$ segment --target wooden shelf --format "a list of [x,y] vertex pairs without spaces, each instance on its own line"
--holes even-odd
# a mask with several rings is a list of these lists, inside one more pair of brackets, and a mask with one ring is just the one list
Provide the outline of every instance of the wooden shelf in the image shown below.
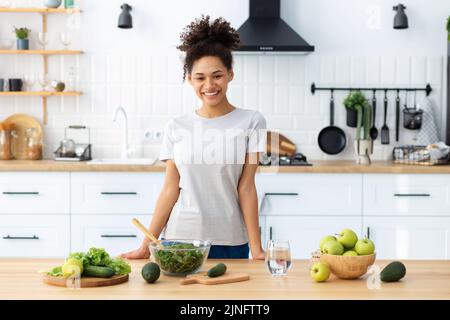
[[71,9],[59,8],[54,9],[46,8],[0,8],[0,13],[41,13],[46,14],[61,13],[65,14],[80,13],[81,11],[80,9],[76,8]]
[[84,51],[76,50],[0,50],[0,54],[8,55],[8,54],[12,55],[12,54],[33,55],[42,55],[46,56],[51,55],[73,55],[82,54],[83,52]]
[[58,96],[79,96],[83,93],[79,92],[59,92],[43,91],[29,92],[31,91],[19,92],[11,92],[7,91],[5,92],[0,92],[0,96],[39,96],[43,97]]

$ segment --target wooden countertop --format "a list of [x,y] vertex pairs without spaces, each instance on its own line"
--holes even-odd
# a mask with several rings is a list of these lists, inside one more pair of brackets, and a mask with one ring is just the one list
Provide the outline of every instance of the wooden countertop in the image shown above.
[[[257,172],[272,173],[438,173],[450,173],[450,165],[427,166],[394,164],[389,161],[375,161],[370,165],[357,165],[354,161],[346,160],[334,160],[330,161],[312,160],[313,166],[288,166],[270,167],[260,166]],[[6,172],[11,171],[20,172],[20,171],[77,172],[165,172],[165,165],[162,161],[152,165],[89,164],[85,162],[65,162],[50,160],[41,160],[37,161],[23,160],[0,160],[0,171]]]
[[[71,289],[56,287],[44,284],[38,270],[45,270],[62,263],[62,259],[0,259],[0,300],[7,299],[128,299],[144,300],[151,299],[183,300],[185,299],[220,300],[234,299],[238,300],[251,299],[269,300],[340,299],[441,299],[450,300],[450,260],[430,261],[404,260],[407,270],[407,275],[401,281],[393,283],[381,283],[381,288],[377,290],[368,289],[365,277],[354,280],[344,280],[338,279],[333,276],[325,283],[316,283],[310,277],[309,273],[310,261],[304,260],[295,260],[289,273],[285,278],[272,277],[268,272],[263,261],[243,260],[220,260],[226,263],[229,271],[244,272],[250,274],[250,281],[211,286],[196,284],[183,286],[179,284],[180,278],[162,275],[155,284],[147,284],[142,278],[140,272],[142,267],[148,260],[137,260],[130,261],[132,267],[129,282],[119,285],[107,287],[95,288]],[[375,264],[382,268],[391,261],[377,260]],[[208,260],[204,267],[206,269],[216,264],[218,260]]]

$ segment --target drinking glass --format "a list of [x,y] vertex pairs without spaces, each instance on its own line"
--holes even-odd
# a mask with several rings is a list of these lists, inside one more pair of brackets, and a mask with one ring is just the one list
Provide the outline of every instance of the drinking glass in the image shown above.
[[64,46],[64,50],[68,50],[70,44],[72,39],[71,36],[72,35],[68,32],[61,32],[60,34],[60,38],[61,42]]
[[46,32],[38,32],[38,41],[42,48],[42,50],[45,50],[46,46],[48,43],[48,33]]
[[41,74],[39,78],[39,83],[42,88],[42,91],[47,91],[48,87],[50,82],[48,74]]
[[287,275],[287,273],[291,266],[291,257],[289,241],[285,240],[269,240],[267,245],[265,261],[269,271],[273,276],[283,276]]
[[35,75],[32,73],[28,73],[30,74],[24,74],[23,78],[25,83],[25,91],[33,91],[33,89],[35,82]]

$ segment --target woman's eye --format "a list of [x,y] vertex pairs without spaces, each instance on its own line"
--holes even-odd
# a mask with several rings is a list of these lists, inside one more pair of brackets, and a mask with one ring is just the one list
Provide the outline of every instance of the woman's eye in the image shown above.
[[204,80],[204,78],[195,78],[195,80],[199,80],[200,81]]
[[222,77],[222,75],[217,75],[216,74],[215,79],[218,79]]

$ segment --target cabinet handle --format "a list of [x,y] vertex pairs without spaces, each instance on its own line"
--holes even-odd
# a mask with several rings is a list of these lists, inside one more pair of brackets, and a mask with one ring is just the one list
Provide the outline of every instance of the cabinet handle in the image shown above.
[[101,192],[102,195],[137,195],[137,192]]
[[427,193],[419,194],[421,193],[415,194],[407,194],[395,193],[394,196],[397,197],[429,197],[432,195]]
[[39,192],[3,192],[4,195],[39,195]]
[[274,192],[268,192],[263,195],[268,196],[298,196],[299,194],[295,192],[291,193],[287,192],[286,193],[280,192],[282,193]]
[[9,235],[5,236],[7,237],[3,237],[3,239],[8,240],[39,240],[39,236],[38,238],[35,234],[33,237],[12,237]]
[[370,239],[370,227],[367,227],[367,239]]
[[138,236],[134,235],[110,235],[104,234],[106,235],[101,235],[102,238],[135,238]]
[[272,227],[269,227],[269,240],[273,240],[272,239],[273,230]]

